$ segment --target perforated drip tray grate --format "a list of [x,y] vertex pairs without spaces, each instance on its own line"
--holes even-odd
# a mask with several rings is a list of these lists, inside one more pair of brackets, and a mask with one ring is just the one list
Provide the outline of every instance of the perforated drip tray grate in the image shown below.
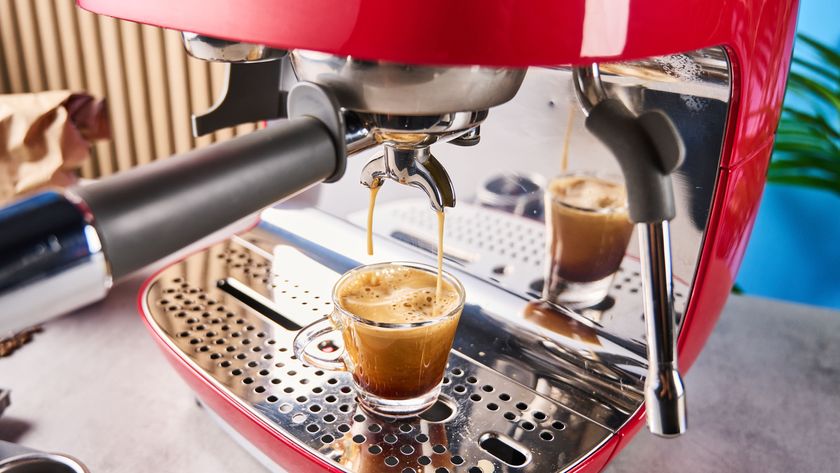
[[[287,330],[310,322],[330,312],[329,290],[338,275],[278,239],[256,245],[237,238],[214,246],[163,271],[148,288],[144,298],[144,310],[155,331],[205,377],[280,434],[349,472],[444,472],[465,471],[469,473],[559,471],[569,469],[613,435],[609,429],[453,350],[442,388],[441,402],[418,419],[398,420],[374,417],[359,408],[349,375],[305,367],[291,352],[294,330]],[[261,249],[274,246],[274,255]]]

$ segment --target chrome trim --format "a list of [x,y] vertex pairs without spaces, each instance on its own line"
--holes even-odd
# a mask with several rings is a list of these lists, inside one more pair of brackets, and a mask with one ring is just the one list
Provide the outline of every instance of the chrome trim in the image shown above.
[[[663,91],[722,101],[728,101],[730,97],[730,71],[728,58],[724,49],[719,47],[711,47],[688,52],[624,62],[604,63],[599,64],[601,79],[610,90],[621,89],[642,89]],[[622,96],[622,100],[627,100],[628,96]],[[634,94],[637,99],[642,94]],[[629,100],[638,104],[639,100]]]
[[[597,71],[604,88],[612,92],[634,90],[638,92],[642,90],[650,90],[669,92],[722,101],[728,101],[730,96],[730,70],[727,54],[722,47],[711,47],[692,51],[675,54],[622,62],[609,62],[599,63]],[[567,66],[542,66],[541,68],[571,73],[576,68]],[[641,105],[640,100],[628,100],[637,106]],[[629,96],[618,93],[626,102]],[[638,98],[640,94],[635,92],[634,97]]]
[[[379,114],[365,114],[376,132],[378,142],[385,144],[393,144],[399,146],[419,146],[439,142],[451,140],[481,124],[488,116],[488,109],[479,109],[474,111],[454,112],[430,115],[401,115]],[[427,137],[423,135],[431,135]]]
[[465,134],[471,135],[467,140],[479,141],[478,128],[488,115],[487,110],[451,113],[427,116],[408,116],[359,113],[343,110],[343,123],[347,123],[344,134],[348,153],[357,153],[379,144],[383,145],[385,151],[369,161],[361,171],[360,183],[369,188],[381,186],[385,179],[424,190],[429,199],[432,209],[439,211],[455,205],[455,192],[450,178],[445,169],[431,153],[430,147],[433,143],[457,140]]
[[378,145],[374,136],[373,126],[368,117],[356,113],[343,110],[341,113],[345,127],[344,134],[344,142],[346,149],[346,155],[351,156],[360,153]]
[[217,62],[240,63],[246,62],[250,63],[277,60],[287,55],[287,51],[268,47],[264,45],[225,40],[191,32],[181,32],[183,44],[188,54],[197,59]]
[[45,192],[0,209],[0,221],[15,217],[17,230],[29,232],[36,228],[37,234],[30,234],[22,241],[9,242],[10,247],[0,249],[3,259],[0,271],[0,335],[11,333],[29,326],[40,324],[54,317],[102,299],[113,283],[104,252],[90,212],[81,200],[70,192],[64,195],[54,192]]
[[479,144],[481,135],[480,134],[480,125],[474,127],[470,129],[465,133],[450,141],[449,143],[454,145],[467,147],[472,146]]
[[64,472],[81,473],[91,473],[86,467],[76,459],[66,455],[50,453],[34,452],[17,455],[0,460],[0,473],[28,473],[42,471],[50,472],[57,471],[58,466],[62,467],[60,471]]
[[575,86],[574,90],[579,103],[582,109],[587,116],[595,105],[607,98],[607,95],[601,82],[599,64],[595,63],[586,67],[574,68],[572,72],[573,81]]
[[481,66],[426,66],[402,64],[384,61],[370,61],[348,56],[339,56],[320,52],[296,49],[291,51],[290,56],[295,73],[299,80],[310,81],[330,88],[337,96],[342,106],[353,111],[395,115],[427,115],[487,109],[508,101],[515,95],[528,69]]
[[451,142],[459,139],[465,135],[470,135],[472,140],[478,140],[477,128],[488,116],[488,110],[448,113],[437,115],[408,116],[361,113],[343,109],[340,114],[344,129],[344,141],[348,155],[354,155],[379,145],[388,145],[400,148],[424,148],[436,143]]
[[647,223],[637,224],[642,265],[643,296],[647,344],[648,373],[645,384],[645,399],[647,423],[651,432],[662,437],[675,437],[685,432],[687,419],[684,385],[678,370],[677,351],[677,334],[674,310],[674,299],[669,222]]

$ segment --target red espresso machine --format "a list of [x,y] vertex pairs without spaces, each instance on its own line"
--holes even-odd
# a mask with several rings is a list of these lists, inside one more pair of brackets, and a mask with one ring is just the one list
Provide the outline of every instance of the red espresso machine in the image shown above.
[[[206,223],[233,208],[227,221],[319,182],[336,182],[322,188],[322,201],[341,207],[341,175],[354,169],[364,186],[380,178],[392,189],[399,182],[424,191],[426,197],[385,202],[376,209],[376,260],[429,260],[434,257],[435,210],[447,208],[446,267],[464,283],[468,296],[437,405],[416,419],[396,420],[372,416],[357,407],[348,374],[311,369],[293,356],[291,343],[298,329],[330,312],[330,288],[342,272],[371,260],[363,251],[364,213],[334,215],[316,208],[281,206],[266,209],[254,227],[173,264],[147,281],[139,297],[139,308],[157,343],[209,411],[268,463],[289,471],[506,472],[598,472],[627,444],[645,420],[653,433],[672,437],[686,430],[686,399],[679,371],[690,368],[713,328],[733,284],[758,207],[781,108],[793,42],[796,0],[717,0],[439,1],[331,0],[167,1],[77,0],[81,7],[96,13],[182,31],[186,50],[196,58],[230,63],[225,90],[213,109],[192,118],[197,135],[246,121],[269,120],[266,130],[135,171],[51,199],[70,202],[86,232],[86,262],[102,270],[94,276],[109,282],[208,233],[220,222]],[[503,196],[506,186],[478,180],[490,148],[512,157],[502,170],[522,176],[555,174],[566,124],[574,166],[624,172],[636,234],[605,302],[585,309],[539,305],[545,258],[544,228],[537,210],[529,215],[493,208],[493,198],[455,203],[455,191],[481,188],[479,195]],[[27,293],[20,281],[0,287],[0,305]],[[104,292],[91,282],[80,303]],[[241,199],[254,193],[262,199],[243,208]],[[224,182],[210,182],[210,173],[229,176]],[[324,351],[336,350],[335,341],[324,340]],[[515,113],[520,123],[495,118]]]

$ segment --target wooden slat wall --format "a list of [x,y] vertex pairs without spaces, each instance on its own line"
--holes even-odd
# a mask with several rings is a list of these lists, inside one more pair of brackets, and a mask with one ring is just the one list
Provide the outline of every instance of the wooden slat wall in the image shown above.
[[225,65],[196,60],[188,56],[182,47],[179,33],[92,14],[75,6],[74,0],[0,0],[0,94],[32,92],[55,89],[86,91],[98,97],[107,96],[114,140],[95,144],[94,159],[82,168],[83,177],[99,177],[255,130],[256,124],[242,125],[196,139],[191,136],[190,113],[204,111],[215,101],[224,79]]

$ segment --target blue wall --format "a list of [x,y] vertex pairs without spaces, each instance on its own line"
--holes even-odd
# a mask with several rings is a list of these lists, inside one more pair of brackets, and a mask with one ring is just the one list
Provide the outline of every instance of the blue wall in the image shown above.
[[[816,305],[840,308],[840,196],[827,192],[770,184],[766,188],[751,240],[738,279],[738,283],[745,293]],[[840,48],[840,0],[802,0],[799,13],[798,30],[827,44]],[[793,54],[812,58],[803,48],[796,47]],[[789,95],[785,100],[797,100]]]

